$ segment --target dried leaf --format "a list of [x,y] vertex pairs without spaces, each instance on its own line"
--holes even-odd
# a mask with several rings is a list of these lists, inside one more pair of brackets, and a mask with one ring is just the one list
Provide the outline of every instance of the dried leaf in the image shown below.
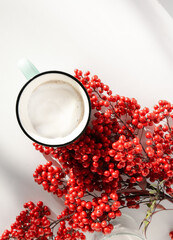
[[140,190],[133,188],[129,189],[131,188],[119,190],[118,189],[117,193],[136,193],[143,194],[147,194],[150,193],[146,190]]
[[166,209],[163,205],[159,204],[157,204],[156,208],[164,210],[166,210]]
[[145,190],[147,186],[146,178],[143,178],[143,181],[142,181],[138,183],[139,187],[143,190]]

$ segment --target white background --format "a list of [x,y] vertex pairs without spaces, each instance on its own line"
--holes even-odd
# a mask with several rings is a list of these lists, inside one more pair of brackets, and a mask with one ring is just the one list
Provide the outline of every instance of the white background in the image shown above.
[[[84,71],[90,70],[93,75],[97,73],[104,83],[109,84],[115,94],[138,98],[140,105],[152,107],[159,99],[166,99],[173,102],[172,92],[173,88],[173,21],[163,7],[155,0],[60,0],[29,0],[0,0],[0,7],[0,105],[1,109],[0,126],[0,228],[0,234],[14,222],[16,216],[22,209],[23,203],[29,200],[35,201],[42,200],[51,207],[52,211],[57,215],[63,208],[63,203],[44,191],[34,181],[32,175],[38,164],[45,162],[41,154],[35,151],[30,140],[20,130],[16,120],[15,111],[15,102],[19,91],[26,81],[15,65],[21,57],[27,56],[40,71],[53,70],[61,70],[73,74],[73,69],[78,68]],[[154,217],[148,232],[148,240],[169,240],[168,234],[171,229],[172,212],[166,212]],[[144,216],[142,210],[138,212],[134,211],[134,215],[138,219]]]

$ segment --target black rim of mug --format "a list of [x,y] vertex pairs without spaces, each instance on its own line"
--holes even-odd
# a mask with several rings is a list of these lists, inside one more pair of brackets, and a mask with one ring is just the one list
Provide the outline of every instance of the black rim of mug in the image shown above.
[[[26,136],[32,140],[32,141],[44,146],[55,147],[62,147],[70,144],[77,140],[85,131],[86,128],[89,122],[91,114],[91,105],[90,98],[87,91],[80,81],[73,76],[65,72],[53,70],[51,71],[46,71],[38,74],[28,81],[25,84],[20,91],[17,98],[16,103],[16,115],[18,123],[20,127]],[[30,82],[34,80],[34,79],[38,77],[46,74],[50,74],[51,73],[56,73],[65,75],[71,78],[77,82],[83,89],[86,94],[88,101],[89,108],[89,112],[88,119],[84,128],[81,133],[72,140],[63,144],[55,144],[53,145],[41,142],[40,142],[29,135],[29,134],[25,129],[22,124],[20,120],[19,113],[18,108],[19,110],[19,106],[20,98],[24,90]]]

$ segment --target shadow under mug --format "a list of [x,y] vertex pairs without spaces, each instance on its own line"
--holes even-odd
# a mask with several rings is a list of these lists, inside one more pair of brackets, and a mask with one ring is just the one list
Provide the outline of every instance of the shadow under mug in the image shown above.
[[[21,71],[24,75],[28,81],[22,88],[19,93],[17,98],[16,105],[16,114],[19,125],[23,131],[26,135],[28,137],[33,141],[44,146],[59,147],[67,145],[73,142],[79,138],[84,132],[89,122],[91,113],[91,105],[89,96],[84,86],[80,82],[80,81],[71,75],[67,73],[60,71],[48,71],[40,73],[34,65],[28,60],[24,58],[19,61],[18,66]],[[48,137],[43,136],[36,131],[30,119],[28,111],[28,103],[33,93],[38,87],[47,83],[58,82],[56,81],[60,81],[70,85],[80,96],[82,100],[83,105],[83,114],[81,119],[78,125],[68,134],[62,137]],[[66,116],[70,119],[71,116]],[[49,111],[46,113],[49,114]],[[63,128],[66,126],[62,126]]]

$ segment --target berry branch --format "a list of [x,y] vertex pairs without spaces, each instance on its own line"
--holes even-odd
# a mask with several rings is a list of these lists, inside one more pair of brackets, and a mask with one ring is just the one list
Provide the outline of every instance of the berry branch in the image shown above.
[[[165,199],[173,203],[173,161],[172,157],[173,153],[173,125],[171,125],[173,117],[173,105],[165,100],[159,101],[152,112],[146,107],[142,109],[136,99],[113,94],[107,85],[103,84],[96,74],[92,78],[89,71],[84,74],[79,70],[75,70],[75,76],[83,85],[86,89],[90,98],[92,109],[92,118],[84,134],[77,140],[71,144],[60,148],[55,148],[34,144],[35,149],[51,159],[43,165],[39,165],[36,169],[33,175],[35,182],[42,186],[45,190],[64,200],[65,209],[55,222],[49,219],[49,226],[38,225],[44,230],[44,235],[38,236],[42,239],[69,240],[85,239],[84,233],[79,232],[101,232],[108,235],[113,229],[112,220],[122,215],[120,210],[127,207],[137,209],[143,204],[148,204],[148,211],[143,222],[146,229],[158,207],[162,207],[160,202]],[[32,235],[24,235],[26,239],[40,239]],[[7,239],[7,230],[0,239]],[[19,232],[15,239],[24,239]],[[29,229],[23,229],[22,234],[28,234]],[[53,230],[56,225],[57,231],[54,235]],[[34,234],[39,234],[37,230]],[[169,236],[173,236],[171,232]]]

